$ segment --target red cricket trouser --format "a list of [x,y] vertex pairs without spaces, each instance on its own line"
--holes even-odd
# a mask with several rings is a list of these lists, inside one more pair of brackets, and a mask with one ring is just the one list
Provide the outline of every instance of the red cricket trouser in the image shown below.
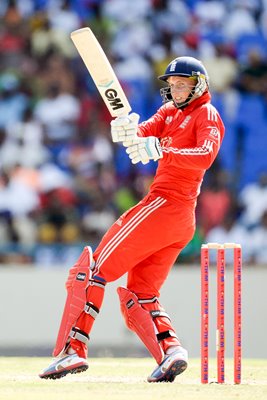
[[145,198],[132,208],[124,213],[111,227],[104,236],[101,242],[94,253],[96,264],[93,274],[99,276],[109,282],[118,279],[128,271],[128,278],[127,287],[139,297],[144,298],[159,296],[159,291],[180,252],[192,238],[195,228],[195,205],[183,203],[179,204],[171,202],[155,194],[148,194]]
[[[140,202],[121,216],[112,226],[105,235],[94,253],[96,263],[93,273],[94,282],[112,282],[128,272],[127,288],[140,299],[150,299],[160,296],[160,289],[180,252],[191,239],[193,235],[195,225],[194,206],[183,203],[181,205],[175,204],[157,195],[149,194]],[[87,293],[87,301],[100,311],[104,294],[103,285],[88,286]],[[76,323],[76,327],[88,336],[94,323],[94,317],[82,312]],[[159,333],[173,330],[170,321],[167,317],[162,317],[155,320],[156,327]],[[87,345],[72,337],[70,345],[81,357],[85,358],[87,353]],[[161,341],[161,346],[165,353],[169,346],[180,345],[178,337],[170,336]],[[141,306],[148,311],[162,309],[161,305],[156,301]]]

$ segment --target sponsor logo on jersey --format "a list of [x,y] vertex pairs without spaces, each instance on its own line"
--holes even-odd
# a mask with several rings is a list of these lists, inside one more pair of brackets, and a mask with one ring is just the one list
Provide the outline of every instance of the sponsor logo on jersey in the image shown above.
[[183,128],[185,128],[192,117],[189,115],[188,115],[180,125],[179,128],[185,129]]
[[166,138],[162,138],[160,141],[160,144],[162,148],[166,148],[171,146],[173,138],[172,140],[172,137],[164,137]]
[[172,122],[173,118],[172,116],[167,116],[166,120],[165,118],[165,123],[168,124],[170,124]]
[[119,226],[122,226],[123,221],[123,217],[122,216],[120,217],[119,218],[115,223]]
[[211,127],[211,129],[209,133],[209,136],[214,136],[212,137],[218,138],[220,135],[219,130],[215,127]]

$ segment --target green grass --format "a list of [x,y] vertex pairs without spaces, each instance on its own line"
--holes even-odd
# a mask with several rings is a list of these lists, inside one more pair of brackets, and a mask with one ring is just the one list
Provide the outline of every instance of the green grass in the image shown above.
[[[38,372],[48,365],[52,359],[40,358],[14,358],[0,357],[0,400],[114,400],[172,400],[179,399],[186,400],[190,399],[199,400],[263,400],[267,399],[267,360],[243,360],[242,367],[242,385],[233,385],[233,369],[231,360],[226,360],[226,384],[220,385],[213,383],[206,385],[200,385],[200,364],[198,359],[191,360],[188,369],[181,375],[177,377],[174,383],[160,383],[150,384],[146,382],[146,378],[155,366],[152,359],[132,358],[95,358],[90,360],[89,370],[80,374],[69,375],[59,380],[52,381],[48,380],[41,380],[38,376]],[[210,360],[210,380],[215,382],[215,360]]]

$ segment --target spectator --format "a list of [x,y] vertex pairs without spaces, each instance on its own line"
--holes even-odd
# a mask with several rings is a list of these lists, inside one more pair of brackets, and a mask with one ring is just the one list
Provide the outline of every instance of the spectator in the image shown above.
[[70,32],[74,30],[79,29],[80,25],[80,20],[77,14],[72,10],[71,5],[72,2],[69,0],[63,0],[60,2],[54,2],[48,12],[48,16],[52,30],[59,32],[65,33],[66,36],[68,36]]
[[256,49],[251,49],[248,54],[248,59],[247,63],[241,71],[240,71],[238,83],[239,84],[239,88],[242,92],[249,93],[258,93],[267,96],[267,87],[266,83],[267,77],[267,61],[260,52]]
[[63,93],[71,95],[75,95],[76,91],[76,77],[65,58],[55,51],[51,51],[46,54],[46,60],[39,60],[39,69],[35,81],[36,89],[39,93],[38,92],[39,96],[43,97],[46,93],[48,87],[57,86],[60,93]]
[[207,183],[203,188],[199,198],[197,210],[198,214],[198,220],[202,230],[202,234],[205,235],[214,227],[222,224],[224,219],[229,211],[233,203],[233,199],[230,191],[228,187],[229,175],[224,171],[219,169],[217,171],[213,169],[213,171]]
[[46,94],[44,98],[39,100],[36,106],[34,114],[36,119],[41,123],[44,128],[45,135],[47,139],[47,143],[53,144],[62,143],[62,141],[70,140],[76,134],[75,125],[77,121],[79,113],[79,102],[73,95],[59,91],[61,90],[58,83],[48,86]]
[[[265,110],[266,106],[267,57],[266,1],[218,1],[138,0],[127,2],[123,0],[58,1],[2,0],[0,6],[1,25],[0,30],[0,174],[6,183],[2,185],[0,203],[10,207],[6,212],[3,207],[0,227],[0,237],[20,251],[19,244],[35,243],[37,225],[33,218],[40,197],[62,188],[73,192],[77,199],[74,207],[81,220],[86,216],[87,221],[94,216],[94,192],[107,213],[121,211],[140,198],[154,173],[149,166],[131,166],[124,150],[111,145],[108,129],[110,117],[69,37],[70,31],[88,25],[93,29],[116,70],[133,108],[145,119],[161,106],[161,98],[155,94],[160,87],[150,79],[153,69],[157,76],[176,55],[191,55],[203,59],[210,72],[210,86],[215,104],[221,113],[226,127],[226,134],[220,154],[221,166],[211,182],[205,182],[198,210],[202,222],[199,227],[199,237],[220,224],[237,199],[244,208],[239,222],[246,228],[259,228],[267,202],[265,185],[256,181],[260,171],[265,171],[264,157],[259,154],[264,151],[266,124]],[[89,237],[86,230],[74,234],[73,226],[69,226],[61,236],[60,246],[69,246],[71,258],[76,252],[77,240],[83,241]],[[49,252],[38,253],[38,261],[47,255],[47,263],[56,261],[65,263],[63,253],[58,249],[58,257],[49,257]],[[221,168],[231,171],[231,193],[229,193],[229,182],[221,182],[224,173]],[[6,200],[12,191],[15,197],[22,196],[22,203],[14,205],[14,197],[9,205]],[[32,209],[16,215],[9,209],[26,208]],[[257,137],[260,152],[253,146]],[[16,259],[13,247],[11,260]],[[197,236],[191,247],[198,243]],[[44,209],[38,211],[41,218]],[[24,253],[22,261],[28,260]]]
[[28,98],[25,94],[21,92],[20,87],[20,82],[18,77],[14,73],[4,72],[0,77],[0,127],[6,129],[12,124],[21,120],[24,112],[28,106],[29,102]]
[[[14,256],[15,245],[18,245],[16,252],[24,254],[23,246],[32,248],[34,246],[36,239],[36,228],[32,217],[39,206],[39,199],[36,188],[32,187],[24,180],[17,176],[16,168],[3,173],[2,171],[0,183],[0,205],[1,225],[5,230],[5,234],[1,243],[7,245],[9,250],[7,252],[11,251]],[[24,257],[16,259],[19,261],[24,262]],[[10,258],[5,257],[5,261]],[[28,257],[25,261],[29,261]]]
[[10,170],[6,172],[2,172],[1,176],[0,199],[0,211],[5,212],[9,212],[13,216],[23,216],[27,215],[37,209],[39,205],[39,198],[37,193],[35,189],[28,187],[30,186],[18,177],[12,175],[15,170]]
[[[229,55],[230,50],[229,48],[222,38],[214,44],[214,53],[206,57],[204,55],[203,59],[209,71],[210,84],[213,91],[220,93],[226,92],[232,87],[236,80],[238,72],[238,66],[236,60]],[[218,71],[220,71],[220,79],[218,79]]]
[[267,263],[267,206],[266,204],[266,209],[263,214],[261,218],[260,224],[252,230],[251,234],[252,252],[253,262],[257,264],[265,265],[266,267]]
[[267,201],[267,172],[260,174],[258,182],[253,182],[245,186],[242,190],[239,195],[240,206],[244,208],[241,216],[241,220],[244,225],[248,228],[252,228],[259,224],[266,209]]
[[[251,239],[250,235],[245,227],[238,222],[235,212],[231,210],[224,219],[220,225],[216,226],[210,230],[207,234],[205,238],[206,243],[212,242],[219,243],[237,243],[241,245],[243,250],[242,254],[244,263],[248,264],[251,260]],[[232,263],[232,256],[231,252],[226,252],[226,263]],[[210,256],[211,263],[216,261],[216,252],[212,252]]]
[[86,237],[89,239],[88,242],[93,243],[94,247],[98,243],[104,234],[116,220],[116,215],[114,211],[110,206],[108,201],[105,201],[104,195],[101,197],[97,197],[93,200],[91,209],[83,217],[82,222],[82,226],[85,233],[86,231]]
[[224,20],[224,24],[223,28],[226,39],[231,42],[231,41],[236,42],[242,35],[251,34],[257,34],[257,24],[253,14],[246,7],[246,5],[241,2],[237,3],[233,8],[230,13],[229,12]]
[[17,6],[16,1],[8,1],[1,20],[0,48],[0,61],[1,71],[4,67],[7,70],[12,68],[18,69],[24,58],[24,53],[26,49],[27,43],[27,38],[25,26],[22,16],[18,7]]
[[25,167],[32,168],[37,168],[49,159],[49,153],[47,149],[44,145],[44,134],[40,123],[33,118],[33,113],[31,108],[27,108],[24,112],[21,121],[10,125],[8,131],[7,138],[5,146],[2,150],[3,155],[8,156],[8,165],[14,165],[18,164]]

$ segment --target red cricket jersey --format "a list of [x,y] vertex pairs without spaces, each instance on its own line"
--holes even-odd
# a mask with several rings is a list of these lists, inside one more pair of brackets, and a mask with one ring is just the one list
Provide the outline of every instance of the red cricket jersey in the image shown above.
[[211,96],[208,92],[195,100],[183,110],[176,108],[172,101],[165,104],[147,121],[139,125],[138,136],[155,136],[159,138],[163,153],[163,158],[159,160],[157,172],[153,182],[150,188],[150,192],[156,193],[162,195],[167,199],[177,201],[195,201],[199,194],[201,185],[205,171],[211,166],[219,150],[225,131],[224,125],[216,109],[210,102]]

